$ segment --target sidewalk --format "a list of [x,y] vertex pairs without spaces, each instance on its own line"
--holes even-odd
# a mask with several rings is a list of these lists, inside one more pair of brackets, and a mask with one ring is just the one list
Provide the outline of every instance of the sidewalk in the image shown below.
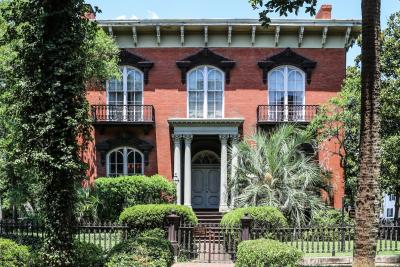
[[196,263],[188,262],[186,263],[177,263],[172,266],[173,267],[232,267],[235,265],[231,263]]

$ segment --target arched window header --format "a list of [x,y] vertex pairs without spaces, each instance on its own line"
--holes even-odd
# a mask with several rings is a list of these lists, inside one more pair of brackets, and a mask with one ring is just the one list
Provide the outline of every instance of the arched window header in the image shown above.
[[209,65],[214,66],[222,70],[225,74],[225,81],[228,85],[230,81],[230,73],[231,69],[235,66],[235,61],[229,59],[215,53],[207,48],[204,49],[194,54],[179,61],[176,61],[177,66],[181,71],[181,80],[182,84],[186,84],[187,72],[196,67],[203,65]]
[[143,72],[145,85],[146,83],[147,85],[149,78],[149,72],[152,67],[153,67],[154,63],[134,54],[134,53],[131,52],[125,49],[121,49],[119,55],[120,65],[125,65],[135,67]]
[[302,70],[306,75],[308,85],[311,81],[312,70],[316,67],[316,62],[302,56],[298,54],[289,48],[288,48],[283,51],[275,55],[264,60],[258,62],[258,66],[263,70],[263,82],[267,84],[268,76],[268,72],[273,69],[279,66],[284,65],[291,65],[296,67]]

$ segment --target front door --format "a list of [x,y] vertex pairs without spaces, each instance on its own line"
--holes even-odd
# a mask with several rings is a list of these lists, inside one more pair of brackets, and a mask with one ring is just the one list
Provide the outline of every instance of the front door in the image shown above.
[[220,167],[211,165],[192,165],[192,207],[195,209],[219,209],[220,191]]

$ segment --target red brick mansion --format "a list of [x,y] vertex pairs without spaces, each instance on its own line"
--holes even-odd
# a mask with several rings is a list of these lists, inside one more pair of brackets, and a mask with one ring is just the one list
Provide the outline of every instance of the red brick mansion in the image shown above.
[[[267,130],[284,122],[308,123],[316,113],[319,105],[325,103],[339,91],[345,75],[347,49],[361,31],[361,20],[331,20],[331,6],[323,6],[315,19],[274,19],[268,28],[262,27],[258,20],[247,19],[107,20],[98,21],[101,27],[114,37],[120,47],[121,80],[108,80],[105,88],[90,88],[87,93],[94,125],[94,141],[86,158],[90,164],[89,174],[92,180],[96,177],[141,174],[149,175],[160,174],[176,181],[178,203],[201,209],[227,210],[229,206],[227,185],[231,170],[237,162],[230,152],[235,150],[238,141],[260,129]],[[338,156],[325,151],[319,152],[318,160],[331,172],[334,186],[334,207],[340,207],[344,192],[343,175]],[[332,142],[328,147],[336,148]]]

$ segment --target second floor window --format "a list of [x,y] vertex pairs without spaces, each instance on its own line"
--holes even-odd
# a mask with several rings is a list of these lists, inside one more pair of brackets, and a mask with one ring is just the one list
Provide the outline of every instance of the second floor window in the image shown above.
[[110,119],[121,120],[129,120],[138,119],[142,114],[141,109],[142,109],[141,105],[143,105],[143,74],[138,70],[134,68],[125,66],[121,68],[121,79],[112,79],[108,81],[107,86],[107,96],[108,112]]
[[223,118],[223,113],[224,77],[223,72],[214,67],[208,66],[203,66],[193,69],[188,75],[188,118]]
[[273,117],[269,119],[282,121],[289,120],[297,121],[304,119],[305,91],[305,76],[303,72],[295,67],[291,66],[279,66],[268,73],[268,98],[270,109],[269,115]]

